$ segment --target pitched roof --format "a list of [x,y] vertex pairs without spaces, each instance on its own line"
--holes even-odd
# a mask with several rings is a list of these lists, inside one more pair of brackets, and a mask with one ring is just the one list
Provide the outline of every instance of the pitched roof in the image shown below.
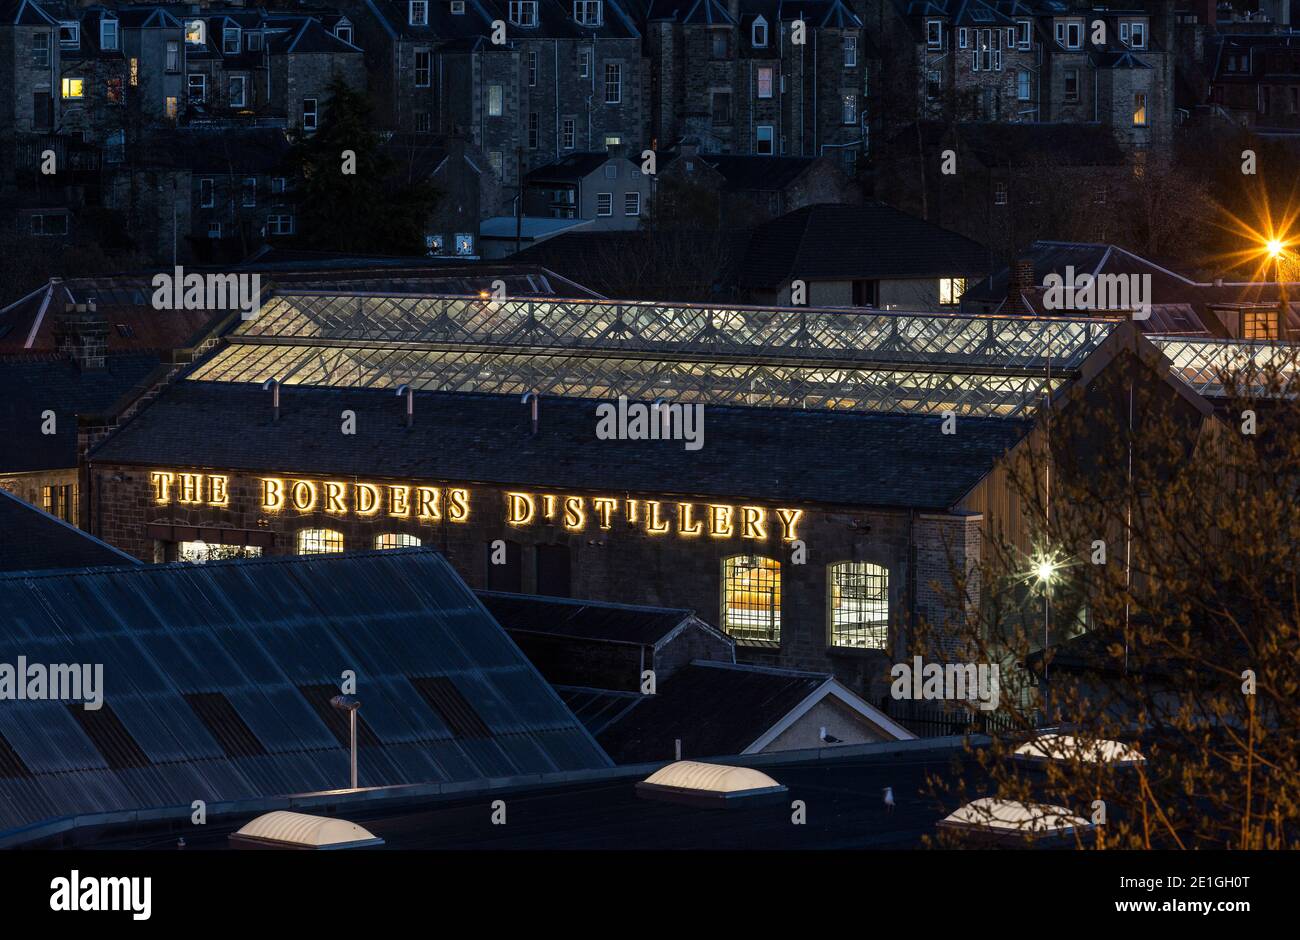
[[584,179],[596,171],[612,158],[606,151],[581,151],[569,154],[553,162],[533,169],[525,175],[525,182],[556,181],[576,181]]
[[992,266],[988,250],[974,241],[877,201],[857,206],[818,204],[795,210],[759,226],[752,235],[740,270],[741,287],[773,289],[789,283],[791,279],[897,279],[985,274]]
[[[157,353],[133,352],[106,355],[105,369],[81,371],[71,359],[61,354],[46,353],[0,357],[0,439],[5,442],[0,459],[0,473],[76,467],[78,461],[77,416],[113,415],[118,408],[128,403],[134,393],[142,392],[145,381],[158,367],[161,360]],[[54,411],[56,434],[43,434],[44,412]]]
[[[272,424],[268,395],[257,385],[183,381],[175,383],[93,452],[90,459],[103,463],[164,464],[387,477],[705,497],[741,496],[796,505],[806,503],[946,510],[960,500],[1025,433],[1025,422],[1000,418],[964,417],[962,434],[941,435],[942,416],[707,406],[707,446],[690,452],[678,441],[601,441],[599,459],[593,459],[596,400],[551,397],[542,402],[539,434],[530,437],[528,415],[516,396],[416,391],[413,429],[399,421],[391,389],[282,387],[280,422]],[[356,411],[358,434],[345,438],[337,433],[339,412],[344,408]]]
[[699,160],[715,170],[722,176],[724,191],[780,191],[791,185],[818,162],[818,158],[808,157],[774,157],[754,155],[731,155],[702,153],[693,158]]
[[0,540],[0,571],[35,571],[49,569],[139,564],[134,558],[19,498],[0,487],[0,531],[5,534]]
[[13,758],[0,764],[0,831],[59,816],[177,806],[334,789],[348,781],[347,721],[328,704],[345,670],[356,671],[360,701],[360,786],[456,781],[608,767],[606,756],[440,555],[428,548],[363,553],[0,576],[0,662],[102,664],[105,694],[101,710],[55,701],[6,701],[0,712],[0,752]]
[[486,591],[478,591],[479,598],[496,620],[507,630],[540,633],[560,636],[634,643],[650,646],[655,645],[684,622],[694,617],[694,612],[687,609],[673,609]]

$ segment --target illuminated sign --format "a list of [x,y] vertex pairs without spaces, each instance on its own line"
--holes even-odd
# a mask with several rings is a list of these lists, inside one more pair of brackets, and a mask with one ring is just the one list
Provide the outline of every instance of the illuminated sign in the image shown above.
[[[579,533],[588,529],[611,530],[617,523],[642,529],[646,534],[765,541],[777,533],[786,542],[795,541],[804,510],[704,502],[670,502],[658,500],[508,491],[501,494],[506,524],[517,528],[542,523],[562,526],[568,532]],[[256,478],[258,511],[275,515],[319,513],[343,517],[410,519],[425,524],[436,522],[466,523],[470,517],[471,491],[465,488],[410,484],[355,482],[270,476]],[[228,475],[154,470],[150,475],[155,503],[230,508],[230,488]]]

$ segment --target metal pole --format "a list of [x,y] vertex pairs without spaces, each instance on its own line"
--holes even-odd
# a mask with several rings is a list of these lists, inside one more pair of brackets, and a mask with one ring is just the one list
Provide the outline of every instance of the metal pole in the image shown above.
[[350,711],[351,778],[351,788],[355,790],[358,786],[357,713],[355,709]]

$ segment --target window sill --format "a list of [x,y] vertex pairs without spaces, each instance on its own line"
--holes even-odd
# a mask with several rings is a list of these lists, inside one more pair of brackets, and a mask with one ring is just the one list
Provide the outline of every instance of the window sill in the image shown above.
[[862,647],[827,645],[827,655],[851,658],[867,658],[873,656],[889,656],[888,650],[869,647]]

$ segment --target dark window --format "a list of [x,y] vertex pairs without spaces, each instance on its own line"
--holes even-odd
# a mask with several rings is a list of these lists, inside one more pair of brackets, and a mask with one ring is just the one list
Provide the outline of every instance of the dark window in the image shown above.
[[193,693],[183,696],[196,715],[229,758],[262,756],[267,753],[264,747],[224,695],[220,693]]
[[[329,701],[340,693],[338,687],[327,684],[297,686],[299,690],[344,749],[350,748],[350,722],[348,713],[333,707]],[[359,747],[379,747],[380,741],[358,712],[357,730]]]
[[726,59],[729,54],[729,32],[718,28],[711,33],[711,49],[712,57],[716,59]]
[[80,702],[67,704],[68,709],[83,731],[104,758],[110,769],[118,770],[150,766],[151,761],[131,736],[109,705],[103,703],[98,710],[87,710]]
[[430,707],[442,720],[456,738],[490,737],[492,732],[449,677],[411,677],[407,676],[409,680]]
[[854,306],[875,306],[877,301],[876,295],[877,289],[877,282],[873,280],[855,280],[852,284],[852,302]]
[[522,576],[521,549],[518,543],[506,540],[504,544],[505,550],[505,564],[493,564],[493,555],[496,553],[492,543],[487,544],[487,586],[489,590],[517,593],[522,592]]
[[729,92],[714,92],[712,96],[712,124],[716,126],[731,124],[731,96]]
[[566,597],[571,596],[571,559],[569,547],[565,545],[539,545],[536,549],[536,593],[542,595]]
[[52,97],[50,91],[34,91],[33,96],[33,119],[34,127],[38,129],[49,129],[52,125]]

